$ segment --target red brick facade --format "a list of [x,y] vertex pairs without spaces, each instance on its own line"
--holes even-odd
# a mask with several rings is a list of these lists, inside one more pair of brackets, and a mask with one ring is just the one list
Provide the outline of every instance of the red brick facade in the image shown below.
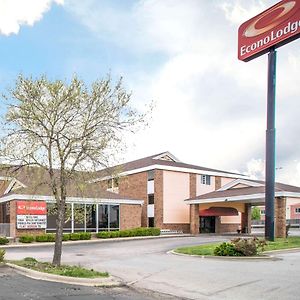
[[120,207],[120,230],[130,229],[135,228],[141,227],[141,221],[142,207],[141,205],[121,204]]

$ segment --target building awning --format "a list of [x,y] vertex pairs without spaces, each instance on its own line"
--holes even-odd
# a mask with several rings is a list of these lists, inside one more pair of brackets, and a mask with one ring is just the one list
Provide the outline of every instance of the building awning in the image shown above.
[[205,217],[203,216],[234,216],[238,215],[238,211],[234,208],[228,207],[210,207],[209,209],[201,210],[200,209],[199,216]]

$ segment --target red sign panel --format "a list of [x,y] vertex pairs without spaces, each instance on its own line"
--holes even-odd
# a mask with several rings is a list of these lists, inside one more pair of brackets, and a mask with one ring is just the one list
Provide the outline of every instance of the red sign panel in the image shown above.
[[17,201],[17,215],[46,215],[47,213],[47,209],[46,202],[40,201]]
[[248,61],[267,52],[272,46],[277,48],[299,37],[300,37],[300,0],[284,0],[275,5],[258,15],[242,24],[239,28],[238,37],[238,58],[243,61]]

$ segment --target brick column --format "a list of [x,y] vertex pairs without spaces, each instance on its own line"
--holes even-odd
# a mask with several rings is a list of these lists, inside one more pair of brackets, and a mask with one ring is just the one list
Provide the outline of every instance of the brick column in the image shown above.
[[199,234],[199,204],[191,204],[190,207],[190,233],[196,235],[194,234]]
[[194,174],[190,174],[190,198],[192,198],[196,197],[196,176],[198,175]]
[[221,188],[221,177],[217,176],[215,178],[215,190],[217,190]]
[[241,212],[241,228],[243,232],[245,228],[246,229],[247,229],[245,233],[251,233],[251,204],[247,203],[245,205],[245,210],[242,214]]
[[286,236],[286,198],[284,197],[276,197],[275,200],[275,237],[278,238],[285,238]]
[[155,227],[162,228],[163,228],[163,222],[164,224],[163,215],[163,170],[157,170],[156,168],[154,176],[154,193],[155,197],[154,202],[154,215]]

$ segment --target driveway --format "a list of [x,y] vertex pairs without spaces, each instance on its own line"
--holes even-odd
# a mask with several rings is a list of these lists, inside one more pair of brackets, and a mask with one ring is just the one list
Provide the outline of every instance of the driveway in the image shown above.
[[[78,264],[83,266],[109,272],[118,277],[128,284],[134,287],[152,290],[184,298],[197,299],[299,299],[298,285],[300,281],[300,252],[277,255],[283,260],[271,261],[238,261],[210,259],[204,259],[197,257],[187,257],[168,254],[167,251],[180,246],[193,245],[224,240],[224,237],[210,236],[200,236],[196,237],[184,237],[160,239],[127,241],[73,245],[64,246],[63,255],[63,263]],[[29,256],[44,260],[51,260],[53,247],[44,247],[16,248],[7,249],[7,259],[18,259]]]

